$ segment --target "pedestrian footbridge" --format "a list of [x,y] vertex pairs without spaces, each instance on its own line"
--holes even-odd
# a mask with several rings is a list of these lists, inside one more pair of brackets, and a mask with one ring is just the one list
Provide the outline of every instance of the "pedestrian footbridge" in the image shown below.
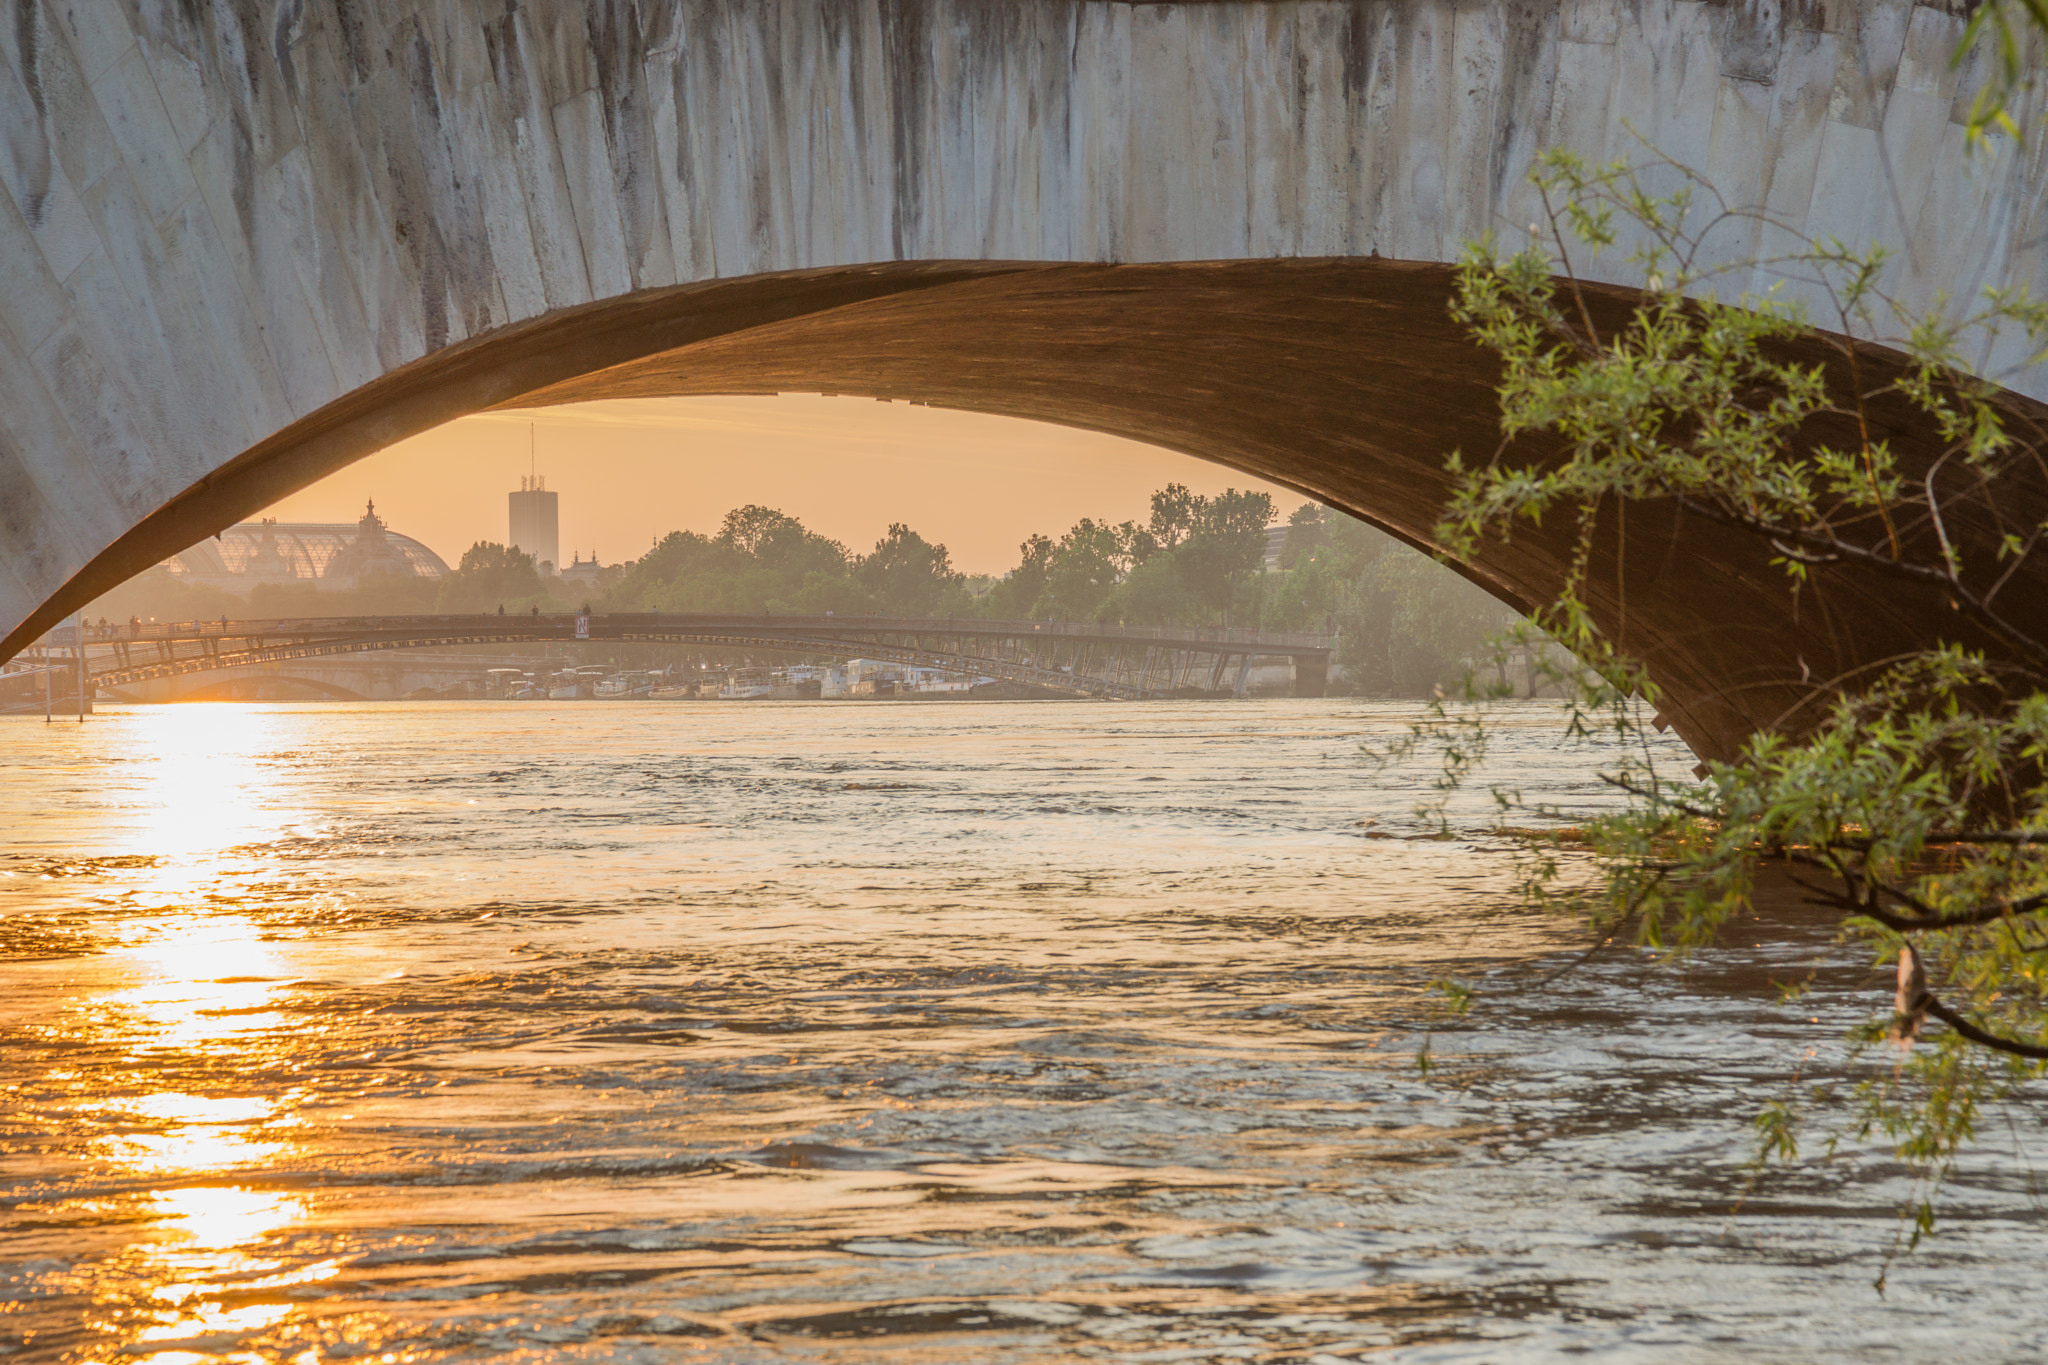
[[[176,680],[184,686],[162,695],[187,695],[192,685],[258,670],[288,670],[314,660],[358,659],[385,651],[472,650],[489,646],[599,642],[663,644],[841,659],[863,658],[935,668],[1076,696],[1144,700],[1181,696],[1243,695],[1254,658],[1286,658],[1293,666],[1295,696],[1323,695],[1334,640],[1324,635],[1175,627],[1136,627],[1075,622],[845,616],[600,614],[424,616],[196,622],[59,629],[24,659],[45,667],[11,675],[0,703],[31,710],[54,688],[75,700],[79,672],[85,673],[87,695],[116,691],[150,693],[150,685]],[[503,659],[479,654],[470,670],[480,674]],[[435,671],[460,670],[443,656]]]

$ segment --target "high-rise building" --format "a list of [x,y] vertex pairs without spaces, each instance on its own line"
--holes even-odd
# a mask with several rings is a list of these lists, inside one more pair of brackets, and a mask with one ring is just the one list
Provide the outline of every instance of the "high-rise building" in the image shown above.
[[556,572],[559,561],[558,493],[545,490],[543,476],[522,476],[520,489],[509,494],[510,545],[531,556],[542,574],[550,575]]

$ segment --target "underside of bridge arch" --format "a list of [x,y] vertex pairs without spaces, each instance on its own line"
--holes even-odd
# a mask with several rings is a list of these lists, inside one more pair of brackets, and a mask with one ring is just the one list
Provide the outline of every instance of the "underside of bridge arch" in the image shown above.
[[[468,412],[605,398],[803,392],[906,401],[1075,426],[1137,439],[1253,473],[1350,511],[1427,550],[1450,487],[1443,460],[1453,449],[1483,458],[1499,445],[1493,363],[1448,316],[1455,274],[1445,265],[1350,259],[1157,264],[900,263],[784,274],[650,291],[504,328],[392,372],[246,451],[131,529],[0,645],[4,658],[67,612],[164,557],[371,452]],[[1600,547],[1594,608],[1664,688],[1664,715],[1699,755],[1725,758],[1759,728],[1798,728],[1830,682],[1942,636],[1976,644],[1937,594],[1849,570],[1819,570],[1795,599],[1767,544],[1659,504],[1629,507],[1623,540]],[[1560,517],[1491,545],[1459,571],[1520,610],[1549,600],[1568,565],[1575,529]],[[1879,433],[1911,461],[1934,453],[1937,435],[1901,407],[1878,408]],[[2007,601],[2030,600],[2048,614],[2048,583],[2012,587]],[[1618,318],[1629,302],[1621,291],[1601,291],[1597,307]],[[1864,378],[1896,361],[1873,351]],[[1814,430],[1813,437],[1848,442],[1851,432]]]
[[143,694],[135,700],[192,702],[246,700],[267,691],[274,695],[268,699],[314,699],[349,702],[370,700],[354,690],[319,679],[268,672],[240,671],[226,677],[200,676],[169,680],[169,687],[131,687],[128,692]]

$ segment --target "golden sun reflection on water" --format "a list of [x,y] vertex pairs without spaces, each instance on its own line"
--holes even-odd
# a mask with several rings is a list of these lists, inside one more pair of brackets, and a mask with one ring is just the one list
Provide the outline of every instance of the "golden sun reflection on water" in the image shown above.
[[[102,1172],[138,1189],[137,1208],[154,1226],[141,1251],[139,1296],[104,1326],[127,1343],[120,1358],[164,1365],[219,1359],[221,1339],[262,1333],[292,1316],[290,1302],[247,1303],[251,1290],[280,1289],[333,1275],[333,1265],[289,1265],[263,1255],[268,1239],[308,1217],[306,1199],[261,1187],[297,1149],[296,1090],[276,1069],[293,1047],[279,997],[295,977],[289,944],[271,940],[248,888],[267,860],[255,845],[284,833],[295,820],[268,768],[277,740],[275,716],[235,704],[154,707],[132,715],[129,742],[140,780],[127,791],[130,849],[153,860],[127,900],[146,915],[130,922],[111,958],[122,970],[84,1014],[142,1070],[109,1071],[85,1104],[111,1121],[85,1153]],[[177,1088],[136,1087],[156,1060],[170,1062],[183,1075]]]
[[262,709],[236,704],[192,704],[146,708],[130,716],[124,737],[138,781],[125,794],[129,820],[125,851],[153,860],[152,872],[133,888],[128,902],[141,909],[187,910],[198,905],[232,904],[246,896],[245,879],[263,865],[248,855],[249,846],[277,838],[305,818],[288,804],[273,764],[281,736],[279,717]]
[[286,1016],[275,1007],[278,991],[289,983],[288,966],[277,945],[263,941],[261,927],[242,914],[214,916],[161,926],[122,953],[136,969],[126,987],[104,994],[88,1013],[99,1029],[122,1040],[133,1056],[152,1054],[218,1074],[225,1095],[181,1090],[87,1098],[88,1107],[116,1110],[128,1120],[119,1132],[96,1140],[92,1155],[122,1173],[136,1178],[180,1174],[208,1175],[270,1166],[291,1144],[278,1133],[290,1092],[248,1094],[245,1088],[275,1063]]
[[261,1166],[284,1154],[290,1145],[285,1141],[255,1137],[229,1129],[195,1126],[158,1134],[132,1135],[102,1139],[95,1143],[91,1154],[104,1162],[138,1175],[198,1173]]
[[141,980],[105,1000],[156,1048],[200,1049],[215,1052],[246,1045],[254,1035],[282,1026],[283,1016],[269,1007],[291,970],[275,944],[265,941],[260,927],[244,915],[216,914],[183,922],[142,926],[124,955],[140,970]]
[[235,1094],[272,1066],[286,1018],[274,1005],[292,973],[280,945],[265,941],[261,924],[243,913],[216,913],[152,926],[122,952],[135,970],[128,987],[105,996],[100,1017],[150,1051],[169,1054],[218,1074],[224,1093],[180,1089],[122,1098],[111,1104],[127,1118],[126,1129],[95,1141],[90,1155],[110,1171],[138,1181],[169,1182],[152,1190],[145,1209],[158,1223],[145,1280],[154,1286],[127,1325],[125,1357],[165,1365],[205,1358],[180,1345],[195,1339],[261,1333],[291,1316],[290,1303],[231,1303],[254,1289],[283,1287],[326,1277],[333,1267],[286,1267],[261,1255],[263,1239],[307,1216],[303,1198],[242,1185],[190,1183],[273,1170],[294,1151],[291,1089]]
[[304,1200],[292,1196],[237,1187],[197,1187],[153,1193],[157,1211],[175,1233],[212,1247],[246,1242],[303,1217],[305,1210]]
[[275,785],[255,760],[275,736],[273,718],[259,710],[235,704],[190,704],[152,708],[138,719],[131,737],[144,779],[136,851],[171,858],[189,857],[236,846],[273,827]]
[[[154,1259],[157,1283],[143,1312],[147,1323],[130,1325],[124,1357],[166,1365],[180,1365],[188,1359],[220,1360],[220,1355],[178,1349],[195,1338],[258,1333],[288,1319],[293,1311],[291,1303],[258,1303],[230,1307],[221,1301],[226,1289],[245,1294],[316,1282],[338,1273],[339,1263],[327,1262],[287,1268],[247,1249],[266,1236],[306,1217],[306,1203],[297,1197],[239,1187],[200,1187],[156,1192],[153,1197],[163,1244]],[[162,1350],[149,1350],[148,1343],[166,1343]]]
[[255,921],[241,914],[220,914],[166,926],[128,947],[124,954],[137,970],[126,988],[108,993],[94,1013],[107,1030],[126,1035],[132,1048],[167,1055],[218,1076],[221,1092],[185,1088],[95,1099],[95,1106],[118,1117],[118,1129],[92,1142],[88,1156],[106,1172],[149,1188],[139,1210],[156,1225],[137,1277],[148,1292],[107,1329],[127,1341],[122,1358],[166,1365],[224,1358],[214,1349],[194,1353],[192,1342],[261,1334],[292,1316],[292,1304],[241,1302],[248,1293],[320,1280],[336,1273],[333,1265],[289,1266],[263,1255],[264,1240],[308,1216],[305,1198],[228,1181],[274,1170],[296,1151],[293,1087],[260,1091],[285,1018],[274,1006],[289,966]]

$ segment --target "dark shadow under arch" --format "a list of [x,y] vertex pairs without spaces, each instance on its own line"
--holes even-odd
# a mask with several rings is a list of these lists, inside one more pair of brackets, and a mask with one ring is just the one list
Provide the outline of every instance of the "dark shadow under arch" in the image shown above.
[[[233,695],[245,685],[263,683],[284,683],[314,693],[322,700],[341,701],[366,701],[371,699],[350,689],[323,681],[291,675],[246,671],[226,677],[207,680],[209,675],[197,675],[200,685],[176,697],[176,702],[197,702],[245,699]],[[118,688],[111,693],[114,699],[134,701],[138,704],[148,704],[134,698],[121,696]]]
[[307,678],[281,675],[262,675],[243,678],[228,679],[180,698],[183,701],[199,701],[213,699],[218,695],[224,697],[242,683],[283,683],[302,688],[319,695],[323,699],[337,701],[364,701],[369,699],[350,689]]
[[[4,658],[74,608],[177,550],[374,451],[468,412],[603,398],[793,392],[861,395],[1059,423],[1137,439],[1252,473],[1347,509],[1425,550],[1449,488],[1442,459],[1453,448],[1483,458],[1498,446],[1492,362],[1448,316],[1455,274],[1449,266],[1347,258],[1150,265],[901,263],[812,271],[651,291],[502,329],[400,368],[241,454],[126,533],[0,645]],[[1942,636],[1992,648],[1959,625],[1938,594],[1844,568],[1817,571],[1796,601],[1763,543],[1656,503],[1628,508],[1626,543],[1599,546],[1594,610],[1665,688],[1665,717],[1702,757],[1726,757],[1759,728],[1796,728],[1822,693],[1817,686]],[[1571,527],[1528,525],[1457,569],[1521,610],[1549,599],[1570,560]],[[1901,404],[1877,408],[1878,428],[1910,464],[1938,450],[1938,435]],[[2008,595],[2048,616],[2048,570]],[[1627,310],[1626,291],[1598,289],[1595,304],[1612,321]],[[1865,377],[1897,365],[1897,357],[1870,347]],[[1813,437],[1847,443],[1854,433],[1816,427]],[[1950,529],[1965,541],[1991,531],[1967,524]]]

